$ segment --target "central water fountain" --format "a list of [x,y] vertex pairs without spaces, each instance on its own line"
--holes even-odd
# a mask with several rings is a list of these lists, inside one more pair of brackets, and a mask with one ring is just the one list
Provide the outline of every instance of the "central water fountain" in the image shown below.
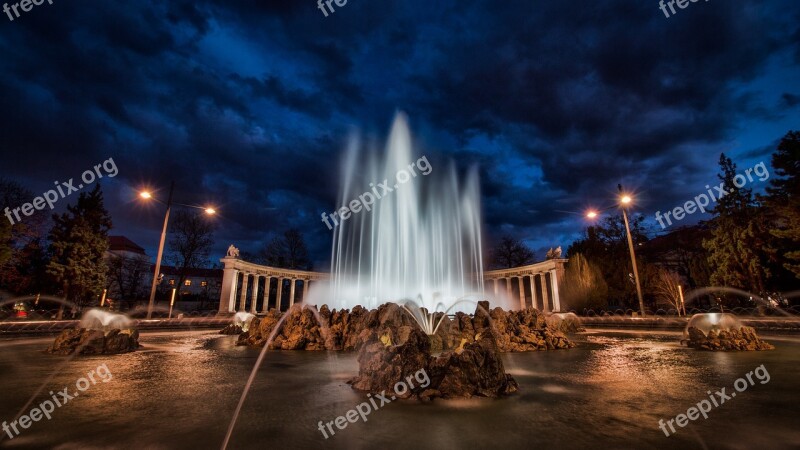
[[[483,297],[483,276],[479,179],[475,167],[461,179],[452,163],[446,168],[432,166],[426,157],[415,154],[406,116],[397,114],[384,153],[363,149],[355,138],[350,144],[342,170],[343,185],[339,194],[339,205],[348,205],[368,193],[375,197],[372,205],[340,222],[334,230],[331,266],[332,281],[328,295],[324,300],[331,308],[350,309],[358,305],[372,310],[385,302],[403,303],[429,335],[435,327],[427,314],[439,311],[474,311],[474,305]],[[392,192],[379,188],[381,184],[388,187]]]

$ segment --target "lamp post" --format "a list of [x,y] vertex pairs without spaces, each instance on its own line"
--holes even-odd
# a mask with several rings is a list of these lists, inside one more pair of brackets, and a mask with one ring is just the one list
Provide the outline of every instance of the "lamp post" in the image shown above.
[[[160,272],[161,264],[171,208],[173,203],[172,198],[174,187],[174,180],[171,183],[167,202],[165,203],[166,207],[166,211],[158,250],[150,296],[148,306],[147,315],[147,319],[151,319],[153,310],[156,291]],[[200,207],[200,206],[175,203],[177,205],[204,210],[208,215],[212,215],[217,212],[211,207]],[[142,191],[139,196],[146,200],[152,199],[164,203],[157,199],[148,191]]]
[[632,204],[632,198],[628,195],[623,193],[622,186],[621,184],[617,186],[622,196],[620,200],[627,235],[627,239],[629,247],[637,293],[640,309],[640,313],[643,317],[645,314],[643,299],[640,283],[636,261],[634,248],[627,215],[626,210],[626,205]]

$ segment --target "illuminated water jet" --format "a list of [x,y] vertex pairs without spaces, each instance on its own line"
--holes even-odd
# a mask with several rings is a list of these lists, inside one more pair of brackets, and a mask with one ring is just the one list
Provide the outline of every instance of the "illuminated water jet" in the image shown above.
[[[455,305],[466,296],[484,292],[483,277],[479,181],[477,170],[473,167],[462,180],[451,163],[449,168],[433,167],[424,156],[419,159],[413,150],[412,140],[405,115],[397,114],[383,155],[377,157],[375,151],[364,155],[357,141],[351,142],[343,168],[339,205],[348,205],[365,193],[374,193],[375,184],[389,185],[391,192],[384,192],[369,208],[353,214],[340,222],[334,230],[331,266],[331,285],[327,296],[310,300],[318,304],[327,303],[331,308],[350,309],[359,304],[371,310],[386,302],[413,303],[430,314],[447,310],[471,312],[475,303]],[[430,332],[435,327],[425,315],[412,313],[423,328]],[[423,166],[420,162],[423,158],[427,164]]]

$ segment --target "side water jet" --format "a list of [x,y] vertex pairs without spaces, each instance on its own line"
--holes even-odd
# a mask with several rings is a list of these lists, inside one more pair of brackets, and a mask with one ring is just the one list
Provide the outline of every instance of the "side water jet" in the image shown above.
[[[464,303],[480,307],[479,302],[480,296],[477,294],[470,294],[453,302],[449,307],[440,302],[436,304],[435,308],[432,312],[421,306],[421,296],[418,297],[420,303],[410,300],[404,300],[397,302],[415,321],[420,327],[420,329],[428,335],[436,334],[442,322],[449,312],[459,305]],[[477,299],[476,300],[466,298],[474,295]]]
[[270,345],[279,331],[280,331],[284,321],[289,317],[292,310],[297,309],[309,309],[320,325],[320,332],[324,338],[328,335],[328,330],[320,316],[316,308],[311,305],[303,303],[296,303],[286,311],[277,323],[270,334],[259,355],[247,381],[243,392],[238,403],[229,426],[224,440],[221,449],[226,450],[232,436],[237,420],[253,382],[265,357]]

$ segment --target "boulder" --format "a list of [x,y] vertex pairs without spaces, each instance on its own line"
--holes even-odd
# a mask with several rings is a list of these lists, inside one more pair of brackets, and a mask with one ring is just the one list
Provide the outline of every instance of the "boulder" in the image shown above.
[[229,324],[219,332],[219,334],[226,335],[239,335],[243,333],[244,331],[242,327],[238,325],[234,324]]
[[707,334],[695,327],[690,327],[687,329],[688,339],[688,346],[699,350],[716,351],[756,351],[773,350],[774,346],[760,339],[752,327],[742,326],[741,328],[728,330],[710,330]]
[[105,332],[101,330],[93,330],[82,328],[64,329],[55,339],[53,344],[45,350],[47,353],[63,355],[69,355],[77,352],[82,355],[113,354],[127,353],[137,349],[141,346],[138,341],[139,335],[138,331],[129,329],[124,330],[114,329]]
[[[415,398],[426,400],[441,398],[497,397],[514,393],[518,389],[516,381],[506,373],[497,349],[494,335],[489,332],[473,343],[466,343],[454,351],[444,353],[437,357],[431,355],[430,338],[417,328],[413,328],[404,343],[397,345],[382,342],[377,333],[373,333],[358,353],[359,374],[348,382],[357,390],[378,394],[385,392],[399,398]],[[401,389],[404,383],[410,389]],[[427,385],[419,379],[427,380]]]

